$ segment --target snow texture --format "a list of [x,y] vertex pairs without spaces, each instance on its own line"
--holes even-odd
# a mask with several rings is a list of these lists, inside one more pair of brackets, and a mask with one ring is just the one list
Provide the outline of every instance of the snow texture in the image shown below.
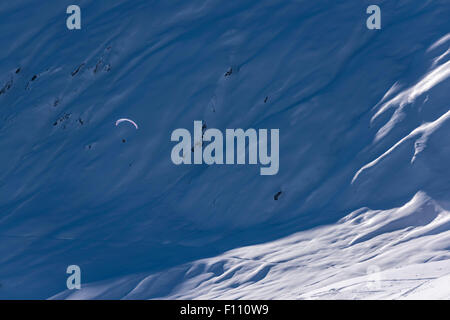
[[[450,299],[450,6],[448,0],[349,1],[211,0],[174,1],[78,0],[82,15],[81,30],[66,29],[66,9],[70,1],[15,0],[0,3],[0,44],[0,189],[0,298],[13,299],[183,299]],[[192,130],[194,120],[204,120],[209,128],[280,129],[280,170],[276,176],[259,176],[259,165],[174,165],[171,161],[171,132],[179,127]],[[66,267],[75,264],[82,269],[82,290],[66,290]],[[372,4],[381,6],[382,30],[366,29],[366,7]],[[116,120],[124,118],[133,119],[140,127],[124,124],[115,127]]]

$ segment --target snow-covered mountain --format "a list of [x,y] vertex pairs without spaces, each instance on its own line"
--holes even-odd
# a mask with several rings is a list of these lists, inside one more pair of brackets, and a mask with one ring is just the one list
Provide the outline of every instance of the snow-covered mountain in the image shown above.
[[[1,34],[0,77],[0,298],[72,298],[81,299],[217,298],[307,299],[326,298],[450,298],[450,5],[447,0],[349,1],[324,0],[312,1],[219,1],[77,0],[82,12],[82,30],[66,29],[66,7],[74,2],[18,0],[0,4]],[[171,160],[171,133],[178,128],[193,130],[194,120],[202,120],[210,128],[276,128],[280,130],[280,168],[277,175],[261,176],[257,165],[174,165]],[[77,264],[82,270],[82,290],[66,290],[66,267]],[[366,29],[367,6],[379,4],[382,16],[382,30]],[[114,126],[118,118],[131,118],[139,124],[139,130],[127,125]]]

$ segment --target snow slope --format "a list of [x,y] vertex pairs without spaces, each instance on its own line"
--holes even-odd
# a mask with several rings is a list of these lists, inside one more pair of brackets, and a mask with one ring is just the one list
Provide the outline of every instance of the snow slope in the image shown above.
[[200,260],[157,273],[137,275],[89,284],[81,291],[66,291],[53,297],[69,299],[123,298],[128,299],[156,298],[171,299],[242,299],[365,299],[450,298],[450,254],[449,250],[450,234],[450,212],[444,210],[424,193],[418,193],[407,203],[401,207],[388,210],[370,210],[366,208],[354,212],[333,225],[298,233],[282,239],[264,244],[236,249],[216,257]]
[[[449,113],[450,55],[449,1],[375,1],[382,9],[382,30],[367,30],[365,9],[373,1],[246,1],[195,0],[191,1],[77,1],[82,9],[82,30],[68,31],[65,24],[67,1],[45,1],[20,0],[0,4],[1,42],[4,46],[0,54],[0,244],[0,298],[449,298],[450,211],[450,117]],[[170,133],[177,128],[193,129],[193,120],[204,120],[210,128],[280,128],[280,172],[275,176],[260,176],[258,166],[174,166],[170,159]],[[66,291],[66,267],[72,264],[81,266],[83,287],[80,291]],[[139,124],[139,131],[130,126],[114,126],[118,118],[132,118]],[[232,76],[223,76],[232,67]],[[273,198],[281,190],[279,201]]]

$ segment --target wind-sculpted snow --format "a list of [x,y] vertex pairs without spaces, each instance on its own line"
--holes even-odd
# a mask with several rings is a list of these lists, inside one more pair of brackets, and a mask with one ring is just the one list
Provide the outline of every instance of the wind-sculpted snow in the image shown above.
[[[450,184],[449,61],[450,7],[447,0],[423,1],[377,1],[382,11],[382,29],[368,31],[366,24],[368,1],[195,0],[191,1],[78,1],[82,12],[82,30],[66,29],[66,2],[18,0],[0,3],[1,34],[0,83],[0,298],[366,298],[449,297],[444,281],[448,281]],[[272,176],[260,176],[255,165],[205,165],[175,166],[171,160],[171,133],[178,128],[192,128],[195,119],[222,131],[228,128],[279,129],[279,172]],[[65,292],[68,265],[79,265],[82,271],[82,290]],[[374,274],[386,279],[376,291],[363,279]],[[131,125],[113,125],[124,116],[139,124],[139,131]]]
[[[442,138],[450,136],[450,132],[449,131],[450,127],[447,122],[450,118],[450,110],[443,115],[438,119],[430,123],[426,123],[413,130],[412,132],[398,142],[381,156],[370,163],[366,165],[357,172],[352,181],[353,183],[363,171],[368,169],[378,164],[385,158],[389,157],[390,154],[396,151],[396,149],[400,149],[402,145],[413,139],[417,138],[414,143],[414,153],[410,161],[412,164],[419,154],[421,152],[425,149],[428,141],[431,135],[436,132],[436,130],[440,133],[436,139]],[[446,147],[444,146],[443,150],[445,151]],[[440,128],[442,132],[438,131]]]
[[416,84],[412,87],[398,94],[393,98],[383,104],[371,120],[372,122],[390,107],[394,106],[398,106],[388,123],[381,128],[377,133],[375,140],[376,141],[380,139],[386,135],[396,123],[396,122],[401,120],[402,116],[402,109],[409,104],[413,103],[416,99],[443,81],[450,77],[450,61],[448,61],[442,65],[441,65],[428,74]]
[[89,284],[79,292],[66,291],[52,298],[81,299],[112,298],[136,299],[197,299],[367,299],[450,298],[450,251],[450,212],[442,208],[425,194],[420,192],[401,207],[388,210],[372,210],[364,207],[343,218],[336,224],[294,234],[288,237],[264,244],[236,249],[216,257],[192,262],[160,273],[134,275],[102,282]]

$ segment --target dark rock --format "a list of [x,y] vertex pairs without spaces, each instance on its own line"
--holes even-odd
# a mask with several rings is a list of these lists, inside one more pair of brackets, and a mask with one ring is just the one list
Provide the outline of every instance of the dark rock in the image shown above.
[[225,73],[225,77],[229,76],[233,73],[233,69],[231,68]]
[[81,65],[77,67],[77,69],[72,72],[71,75],[74,76],[78,73],[79,73],[80,70],[84,67],[85,63],[82,63]]
[[280,195],[282,194],[282,191],[277,192],[274,196],[274,200],[278,200]]

